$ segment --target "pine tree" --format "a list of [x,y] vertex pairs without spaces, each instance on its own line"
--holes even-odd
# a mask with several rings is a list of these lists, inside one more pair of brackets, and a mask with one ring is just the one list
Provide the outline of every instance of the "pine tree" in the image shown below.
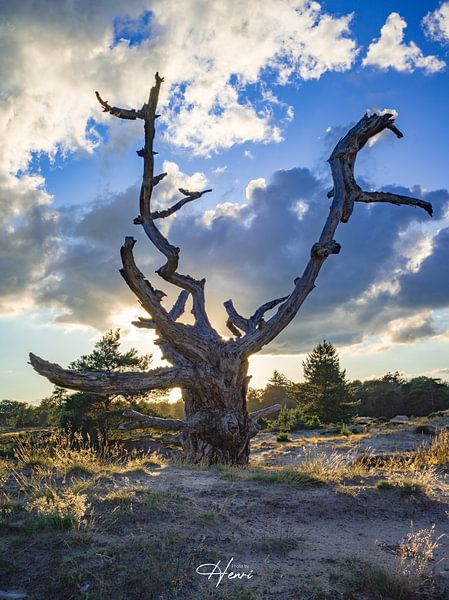
[[291,408],[295,406],[296,404],[293,391],[294,385],[287,377],[275,369],[262,394],[261,407],[265,406],[269,406],[273,404],[281,404],[282,406]]
[[346,380],[346,371],[341,369],[337,352],[332,343],[322,340],[307,357],[303,364],[305,383],[301,388],[305,414],[310,417],[318,416],[320,420],[327,423],[346,422],[354,415],[357,403],[353,401],[349,386]]
[[[138,404],[149,398],[136,395],[119,396],[107,394],[94,394],[87,392],[77,392],[70,395],[60,388],[56,388],[55,392],[59,389],[64,396],[61,411],[60,424],[64,427],[75,431],[79,431],[84,435],[88,434],[94,441],[100,433],[104,440],[108,438],[111,427],[121,421],[121,413],[123,408]],[[90,354],[84,355],[70,364],[70,368],[79,371],[95,371],[104,372],[136,370],[144,371],[148,369],[152,360],[152,355],[139,356],[137,350],[133,348],[126,352],[120,351],[120,329],[107,331],[96,344]],[[152,399],[166,397],[166,392],[157,390],[151,393]]]

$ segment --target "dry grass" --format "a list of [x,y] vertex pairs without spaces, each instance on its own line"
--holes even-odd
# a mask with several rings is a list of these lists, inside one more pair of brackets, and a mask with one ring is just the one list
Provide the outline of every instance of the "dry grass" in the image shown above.
[[[310,503],[323,494],[323,511],[333,511],[334,501],[349,511],[366,505],[367,518],[371,518],[370,507],[394,508],[396,518],[402,510],[408,523],[410,506],[415,512],[432,505],[427,502],[409,502],[398,508],[399,495],[432,494],[437,481],[442,486],[441,466],[448,462],[449,434],[443,431],[428,444],[401,457],[389,457],[379,464],[357,460],[355,447],[339,452],[306,453],[301,463],[294,466],[241,468],[218,465],[210,468],[210,479],[204,468],[182,465],[190,471],[155,469],[164,465],[143,457],[121,456],[112,449],[98,454],[89,442],[75,443],[64,436],[53,434],[36,444],[24,439],[20,445],[15,459],[0,471],[0,523],[4,528],[13,560],[23,566],[23,548],[32,540],[37,557],[47,554],[47,559],[33,569],[33,585],[50,586],[48,577],[40,584],[42,573],[52,572],[54,557],[63,551],[67,560],[56,575],[62,583],[50,600],[63,598],[68,588],[75,598],[101,597],[158,598],[165,591],[167,599],[174,590],[180,593],[202,584],[192,573],[192,566],[202,561],[220,559],[237,548],[265,559],[279,569],[266,584],[268,590],[276,580],[281,585],[288,560],[293,561],[319,538],[301,540],[295,518],[288,522],[293,527],[279,533],[279,507],[284,512],[283,502],[302,523],[301,503]],[[407,534],[399,543],[404,530],[400,529],[396,537],[396,556],[397,568],[368,565],[349,566],[345,571],[358,576],[347,598],[411,600],[419,597],[423,582],[431,586],[429,577],[440,538],[432,527]],[[261,582],[256,594],[243,586],[241,591],[223,590],[223,599],[264,598]],[[302,563],[297,562],[298,573],[288,572],[292,583],[305,573]],[[374,490],[396,490],[390,500]],[[25,581],[26,576],[10,574],[8,582]],[[76,595],[87,581],[91,587],[84,595]],[[328,485],[315,491],[311,500],[309,489],[319,485]],[[249,521],[260,508],[262,517]],[[314,515],[314,504],[308,504],[309,514]],[[309,597],[300,591],[290,597]],[[215,474],[236,484],[220,481]],[[175,489],[187,489],[185,497]],[[198,600],[211,597],[197,593]],[[164,534],[175,525],[170,537]],[[427,515],[420,527],[429,523]],[[439,523],[438,516],[429,521]]]
[[390,457],[381,465],[368,468],[368,472],[380,474],[385,478],[377,482],[378,489],[386,489],[399,488],[402,496],[408,496],[423,493],[432,495],[439,490],[445,491],[447,487],[439,478],[439,467],[449,463],[449,431],[443,430],[436,435],[429,444],[423,444],[416,452],[411,452],[404,456]]
[[386,567],[364,561],[355,560],[352,570],[352,576],[347,583],[347,598],[354,598],[357,592],[361,592],[363,598],[382,600],[417,600],[435,598],[442,599],[448,596],[442,596],[435,585],[434,574],[431,568],[435,553],[444,535],[436,535],[435,524],[430,527],[416,531],[412,529],[399,544],[396,552],[397,558],[396,566]]
[[61,476],[71,478],[91,477],[97,475],[128,473],[139,470],[146,472],[152,467],[159,467],[164,464],[162,460],[150,460],[146,455],[124,454],[119,444],[112,444],[100,439],[99,444],[95,446],[88,436],[86,440],[78,433],[63,432],[55,431],[42,440],[26,436],[18,440],[15,452],[16,466],[21,467],[30,467],[36,471],[45,472],[53,472]]
[[269,484],[275,484],[279,483],[302,488],[306,488],[318,485],[322,485],[324,482],[322,479],[311,473],[305,472],[301,469],[289,468],[272,468],[268,469],[254,469],[249,471],[247,478],[251,480]]
[[25,436],[18,439],[15,451],[15,458],[20,466],[56,468],[62,472],[70,472],[70,469],[79,470],[85,470],[89,474],[96,471],[106,463],[118,462],[120,455],[119,448],[115,445],[111,445],[100,439],[98,446],[94,445],[88,436],[85,440],[80,433],[55,431],[43,439],[29,436]]
[[117,504],[122,505],[130,505],[136,498],[138,494],[146,493],[147,488],[140,486],[132,486],[126,481],[122,482],[120,486],[116,486],[115,488],[107,492],[107,494],[100,498],[102,502]]
[[430,443],[425,443],[416,451],[394,456],[377,457],[369,454],[358,456],[356,447],[351,447],[347,452],[335,451],[329,453],[306,450],[300,463],[290,466],[273,466],[259,465],[247,468],[216,465],[208,468],[230,481],[244,481],[251,480],[269,483],[281,483],[303,488],[321,484],[334,484],[337,492],[356,497],[362,489],[376,488],[380,490],[397,489],[403,498],[423,494],[434,496],[442,491],[447,493],[448,487],[440,476],[439,467],[449,462],[449,432],[444,430],[433,437]]
[[272,467],[261,465],[248,468],[214,465],[208,469],[218,473],[230,481],[253,480],[269,483],[283,483],[300,487],[307,487],[318,484],[336,484],[338,491],[355,495],[356,491],[347,489],[346,483],[360,478],[366,486],[381,489],[399,489],[402,496],[424,493],[431,495],[435,491],[446,487],[439,478],[438,466],[449,463],[449,432],[442,431],[432,439],[431,444],[423,444],[417,451],[398,456],[372,457],[368,454],[361,458],[357,456],[355,447],[344,453],[335,451],[330,453],[322,452],[305,451],[300,463],[292,466]]
[[403,574],[413,581],[419,582],[425,576],[428,569],[429,565],[433,560],[435,551],[438,547],[441,540],[445,534],[437,536],[435,530],[435,523],[430,528],[413,531],[407,534],[400,544],[399,549],[400,566]]
[[86,495],[75,492],[69,488],[60,490],[55,487],[48,486],[45,490],[41,489],[41,495],[32,498],[26,502],[25,509],[32,514],[33,518],[27,523],[27,529],[66,529],[79,528],[87,523],[86,516],[90,505],[88,504]]
[[139,470],[147,473],[149,468],[161,465],[144,457],[132,455],[124,456],[117,445],[101,444],[99,448],[93,445],[90,439],[83,440],[81,436],[60,432],[54,432],[42,438],[24,436],[17,441],[14,460],[0,471],[0,523],[7,526],[14,518],[17,512],[22,511],[23,529],[51,529],[59,530],[85,528],[92,523],[93,515],[92,502],[104,501],[129,504],[138,492],[147,489],[134,487],[128,484],[126,478],[116,490],[111,490],[101,499],[99,495],[116,476],[120,476]]
[[417,467],[430,466],[447,465],[449,462],[449,430],[442,430],[433,437],[429,445],[423,444],[414,457],[414,461]]
[[300,468],[302,472],[316,477],[327,483],[339,483],[346,479],[351,479],[363,476],[367,474],[367,469],[359,461],[355,460],[355,454],[352,450],[344,454],[335,452],[329,454],[323,453],[314,455],[306,452],[304,461],[301,462]]

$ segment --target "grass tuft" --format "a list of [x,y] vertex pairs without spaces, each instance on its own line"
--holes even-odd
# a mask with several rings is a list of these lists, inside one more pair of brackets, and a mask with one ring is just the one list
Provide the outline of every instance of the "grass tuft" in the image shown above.
[[276,441],[279,442],[287,442],[291,441],[290,436],[289,438],[288,433],[284,432],[283,432],[278,435],[277,434]]
[[302,488],[306,488],[326,483],[321,479],[313,474],[290,468],[289,469],[255,470],[251,471],[248,479],[270,484],[276,483],[280,483]]

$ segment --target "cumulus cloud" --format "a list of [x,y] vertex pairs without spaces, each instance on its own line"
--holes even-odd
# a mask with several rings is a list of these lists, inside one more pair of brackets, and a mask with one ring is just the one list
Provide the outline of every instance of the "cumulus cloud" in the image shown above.
[[[257,142],[282,140],[280,127],[271,124],[271,111],[268,105],[272,103],[273,96],[263,83],[260,94],[264,104],[259,106],[245,93],[247,86],[257,84],[265,68],[277,71],[279,83],[287,83],[291,77],[298,76],[303,79],[317,79],[328,70],[342,71],[351,67],[357,53],[355,42],[348,37],[351,15],[337,18],[322,12],[319,3],[302,1],[279,2],[269,0],[263,3],[248,2],[240,4],[237,12],[234,2],[219,5],[191,3],[189,19],[178,19],[178,6],[174,3],[164,7],[160,18],[163,23],[171,22],[169,45],[173,39],[182,40],[185,51],[183,65],[178,64],[182,61],[178,55],[165,72],[179,72],[178,77],[169,75],[174,84],[170,105],[167,136],[175,143],[209,154],[218,147],[226,148],[247,140]],[[291,118],[291,109],[285,106],[287,119]]]
[[[111,4],[103,0],[93,4],[87,0],[78,2],[42,0],[38,3],[28,0],[4,6],[1,25],[2,74],[2,130],[9,128],[3,142],[2,159],[9,172],[27,168],[31,152],[91,151],[98,141],[88,119],[105,121],[93,95],[93,89],[100,89],[110,100],[141,106],[156,69],[167,75],[161,101],[170,118],[169,133],[172,142],[204,151],[229,146],[239,141],[279,139],[279,129],[270,124],[270,114],[259,111],[245,95],[245,86],[258,80],[263,70],[268,67],[307,79],[318,78],[327,70],[344,70],[350,68],[357,52],[355,42],[348,37],[350,16],[333,17],[323,12],[317,3],[293,0],[281,3],[269,0],[261,5],[253,0],[240,5],[237,12],[233,3],[208,3],[192,0],[183,5],[182,18],[179,18],[179,4],[174,1],[133,0]],[[133,26],[141,29],[139,43],[133,42]],[[150,14],[151,18],[142,21],[141,14]]]
[[[54,308],[56,322],[87,325],[103,330],[113,325],[115,315],[133,306],[138,310],[138,304],[119,275],[120,262],[119,249],[126,235],[132,235],[137,239],[136,260],[143,269],[151,275],[165,260],[150,244],[139,228],[131,223],[138,212],[139,191],[137,187],[132,188],[109,199],[100,199],[86,211],[73,212],[73,206],[60,212],[59,224],[65,243],[58,254],[50,257],[40,282],[34,291],[35,306]],[[155,209],[168,207],[179,199],[179,187],[190,189],[202,189],[207,181],[202,173],[194,173],[191,177],[184,174],[175,163],[164,161],[163,168],[168,176],[157,186],[154,200]],[[163,223],[165,230],[178,218],[176,214]],[[174,289],[167,288],[169,299],[173,299]],[[164,284],[157,281],[157,287],[164,288]],[[30,259],[30,264],[35,264],[36,260]]]
[[[183,251],[182,256],[186,270],[208,278],[207,291],[210,311],[215,324],[222,325],[226,319],[220,304],[231,295],[242,314],[251,314],[263,301],[289,293],[293,286],[293,279],[301,273],[307,261],[311,245],[316,241],[327,214],[326,187],[308,169],[297,169],[276,172],[270,182],[252,182],[248,187],[246,202],[221,207],[207,225],[199,221],[193,226],[191,217],[186,213],[171,227],[170,234]],[[409,304],[400,292],[408,276],[425,276],[425,267],[431,253],[439,248],[438,236],[430,247],[419,249],[422,255],[419,261],[411,261],[412,246],[421,244],[423,222],[427,223],[425,214],[413,209],[388,205],[357,205],[349,225],[338,230],[337,240],[343,245],[339,257],[330,257],[318,279],[317,286],[294,322],[270,347],[270,352],[304,351],[324,335],[339,343],[356,343],[369,334],[385,334],[391,322],[397,322],[389,334],[389,343],[397,343],[400,337],[433,335],[431,323],[422,323],[415,315],[439,306],[431,293],[427,303]],[[448,191],[427,192],[390,186],[384,190],[411,195],[416,194],[433,202],[437,219],[441,219],[449,202]],[[299,204],[302,208],[299,218],[292,218]],[[398,319],[408,319],[400,328]],[[444,302],[449,306],[449,294]]]
[[446,307],[449,303],[449,228],[445,227],[434,237],[432,251],[422,262],[419,269],[407,273],[401,280],[401,286],[398,298],[402,304],[406,306],[423,307],[431,306],[435,308]]
[[388,17],[380,32],[380,37],[372,42],[369,47],[367,54],[362,62],[363,66],[375,66],[383,69],[387,69],[391,68],[401,72],[413,72],[416,68],[421,69],[428,74],[440,71],[445,67],[446,63],[442,60],[432,55],[424,55],[421,49],[411,40],[408,44],[404,40],[404,31],[407,26],[407,22],[397,13],[393,11]]
[[[15,284],[16,307],[20,297],[31,299],[37,286],[45,288],[44,274],[50,271],[51,259],[61,252],[67,257],[58,224],[58,215],[49,208],[53,198],[45,191],[45,180],[30,167],[43,153],[52,161],[74,153],[91,154],[104,142],[104,127],[108,128],[107,142],[114,151],[124,150],[137,134],[136,125],[112,120],[102,113],[93,93],[96,88],[113,103],[141,107],[157,69],[166,76],[160,102],[166,138],[170,143],[187,148],[190,152],[206,155],[241,142],[276,142],[282,139],[281,126],[292,116],[289,107],[264,100],[271,79],[264,80],[264,73],[276,74],[277,82],[286,83],[293,78],[316,79],[327,71],[342,71],[350,68],[357,53],[356,45],[350,36],[351,15],[335,16],[325,13],[317,3],[303,0],[231,2],[224,3],[189,0],[183,4],[181,13],[177,0],[123,0],[116,2],[80,0],[75,3],[68,0],[24,0],[19,3],[4,3],[0,25],[0,198],[2,205],[0,224],[6,233],[0,245],[0,262]],[[9,305],[13,284],[2,291],[3,305]],[[39,267],[33,267],[33,256],[38,258]]]
[[4,314],[19,312],[30,305],[30,298],[33,287],[38,283],[45,272],[45,267],[51,257],[58,254],[60,236],[57,212],[51,209],[51,196],[42,188],[43,180],[38,177],[23,176],[20,180],[0,172],[0,225],[2,232],[0,243],[0,312]]
[[388,325],[386,332],[391,343],[407,343],[438,334],[434,325],[430,311],[426,311],[406,318],[400,318],[392,320]]
[[429,13],[424,17],[422,22],[425,32],[432,40],[439,41],[446,44],[449,40],[449,2],[444,2],[434,11]]
[[[366,335],[377,334],[389,345],[436,334],[431,309],[449,306],[449,293],[444,282],[449,280],[446,266],[449,262],[449,233],[444,227],[436,236],[425,230],[426,214],[416,209],[386,205],[357,205],[348,225],[338,229],[337,239],[342,245],[341,254],[328,259],[317,281],[317,285],[298,316],[282,335],[269,346],[269,352],[306,352],[323,335],[341,345],[361,342]],[[201,213],[201,202],[179,213],[164,224],[170,241],[181,248],[180,271],[199,277],[205,276],[208,310],[215,325],[226,335],[223,301],[232,296],[239,311],[248,315],[267,300],[284,295],[292,290],[294,278],[301,274],[328,213],[327,187],[308,169],[295,168],[274,173],[270,181],[261,178],[248,182],[245,198],[239,202],[225,202]],[[177,289],[165,285],[153,272],[164,260],[132,222],[137,210],[138,187],[134,187],[121,194],[100,200],[88,210],[73,213],[73,208],[60,211],[58,220],[50,225],[50,234],[64,236],[64,250],[51,256],[48,270],[41,267],[40,281],[35,291],[35,303],[42,308],[52,307],[61,323],[81,323],[104,329],[113,324],[115,315],[134,307],[138,313],[138,303],[118,274],[120,246],[125,235],[134,235],[138,240],[136,247],[137,262],[154,283],[169,293],[168,305],[172,302]],[[158,206],[168,206],[178,198],[177,187],[197,188],[207,184],[201,172],[188,177],[173,163],[165,162],[162,168],[170,174],[158,185]],[[449,204],[449,193],[444,190],[429,192],[390,187],[387,191],[420,196],[433,202],[438,224]],[[414,246],[419,250],[420,260],[411,261]],[[421,239],[430,236],[427,247]]]

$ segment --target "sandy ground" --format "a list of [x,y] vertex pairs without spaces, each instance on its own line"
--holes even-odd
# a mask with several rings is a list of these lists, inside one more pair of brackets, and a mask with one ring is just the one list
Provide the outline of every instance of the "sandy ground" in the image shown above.
[[[448,465],[437,469],[433,488],[424,493],[403,494],[399,488],[379,489],[376,484],[382,476],[354,477],[334,483],[294,485],[250,478],[254,471],[202,470],[167,464],[104,477],[90,492],[94,513],[86,529],[73,532],[31,532],[25,528],[20,515],[0,528],[0,599],[2,591],[23,593],[22,597],[39,600],[89,599],[230,600],[374,600],[379,599],[408,600],[416,597],[442,600],[449,599],[449,524]],[[397,426],[386,426],[345,438],[328,437],[311,432],[290,435],[292,442],[277,443],[275,434],[260,434],[253,444],[252,463],[257,472],[269,473],[272,465],[300,467],[302,462],[319,453],[349,455],[351,460],[363,453],[386,454],[414,450],[428,438],[414,433],[415,423]],[[399,563],[398,548],[408,533],[433,528],[433,539],[443,535],[426,569],[426,582],[405,570]],[[201,564],[218,564],[223,569],[232,557],[232,570],[238,573],[253,573],[250,579],[223,579],[216,588],[218,576],[206,577],[195,572]],[[107,503],[101,501],[107,490],[141,490],[127,501]],[[392,580],[385,586],[373,585],[370,576],[377,567],[384,568]],[[144,508],[141,499],[147,492],[163,498],[162,505]],[[420,589],[419,597],[400,587],[403,580]]]
[[[335,452],[343,455],[351,452],[355,458],[363,454],[374,455],[381,455],[402,453],[416,450],[421,444],[430,442],[429,436],[415,433],[416,427],[423,422],[421,418],[405,424],[395,425],[387,424],[382,426],[374,425],[364,429],[363,433],[347,437],[329,434],[318,431],[312,431],[293,433],[288,434],[291,441],[283,444],[276,441],[276,434],[270,433],[261,433],[255,439],[252,446],[251,456],[254,464],[289,465],[299,465],[303,459],[312,457],[317,454],[325,453],[329,454]],[[445,424],[439,423],[441,429]]]

